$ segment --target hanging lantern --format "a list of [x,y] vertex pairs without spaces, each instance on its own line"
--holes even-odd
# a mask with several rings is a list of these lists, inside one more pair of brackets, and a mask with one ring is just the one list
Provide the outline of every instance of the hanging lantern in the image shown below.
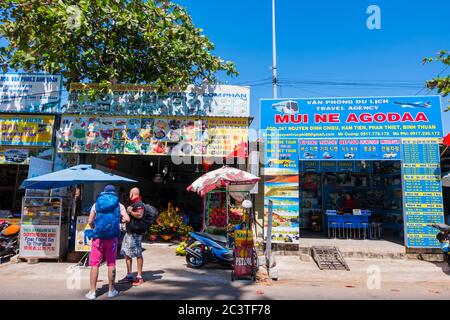
[[111,170],[116,170],[118,166],[119,162],[119,161],[116,156],[112,156],[107,159],[108,167]]

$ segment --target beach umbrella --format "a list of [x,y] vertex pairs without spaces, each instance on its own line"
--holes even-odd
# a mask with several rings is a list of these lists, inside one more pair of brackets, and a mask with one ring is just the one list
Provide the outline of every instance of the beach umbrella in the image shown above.
[[21,189],[53,189],[66,187],[74,185],[89,183],[106,183],[121,182],[136,183],[137,181],[96,169],[93,169],[91,165],[81,164],[73,167],[27,179],[20,186]]
[[189,191],[195,192],[201,196],[203,196],[212,191],[219,188],[228,188],[229,191],[235,191],[230,193],[236,200],[241,200],[243,197],[239,195],[239,191],[250,191],[260,179],[260,178],[248,172],[232,167],[224,166],[223,168],[208,172],[193,182],[187,189]]

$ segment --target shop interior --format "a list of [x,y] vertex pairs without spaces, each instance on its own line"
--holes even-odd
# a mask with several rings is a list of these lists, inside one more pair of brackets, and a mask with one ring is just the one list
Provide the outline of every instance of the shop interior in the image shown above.
[[6,218],[9,217],[20,217],[22,198],[25,194],[25,190],[19,189],[20,184],[27,178],[29,166],[20,164],[1,164],[0,167],[0,217]]
[[[330,237],[328,226],[325,222],[325,213],[329,210],[334,210],[338,214],[346,215],[361,214],[361,212],[370,212],[369,223],[376,222],[379,230],[375,230],[375,238],[403,244],[403,220],[402,197],[401,161],[363,161],[327,162],[320,165],[316,162],[300,161],[300,186],[299,190],[300,204],[300,238],[321,238]],[[343,234],[336,237],[350,238],[359,237],[359,230],[354,230],[353,235]]]
[[[169,202],[179,209],[179,213],[186,218],[187,224],[192,226],[196,230],[202,229],[202,209],[203,203],[201,197],[195,193],[187,191],[186,188],[194,181],[205,173],[207,168],[210,171],[220,168],[221,164],[214,164],[210,166],[206,166],[197,159],[191,158],[191,164],[185,164],[177,165],[173,164],[170,156],[111,155],[91,154],[82,154],[85,159],[81,159],[80,162],[90,164],[103,171],[111,171],[116,174],[138,181],[136,184],[117,184],[120,196],[120,201],[125,205],[129,205],[128,195],[130,188],[137,186],[140,190],[143,201],[148,203],[156,207],[160,210],[167,208]],[[93,184],[84,186],[82,205],[85,211],[94,201],[96,196],[103,190],[104,184]]]

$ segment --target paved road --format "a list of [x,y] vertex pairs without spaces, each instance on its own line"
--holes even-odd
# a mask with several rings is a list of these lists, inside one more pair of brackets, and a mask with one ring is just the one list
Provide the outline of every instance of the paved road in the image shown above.
[[[186,267],[184,257],[178,257],[174,255],[175,246],[148,244],[144,253],[145,265],[145,283],[139,287],[132,287],[125,285],[116,286],[121,292],[117,299],[450,299],[450,270],[445,263],[432,263],[414,260],[347,260],[352,271],[320,271],[313,261],[300,261],[298,257],[284,256],[276,258],[279,279],[270,285],[258,283],[253,284],[248,281],[239,281],[231,282],[229,270],[213,267],[196,270]],[[72,264],[62,263],[41,263],[33,265],[21,263],[0,266],[0,299],[84,299],[84,294],[88,288],[89,269],[71,268]],[[99,290],[100,294],[99,299],[106,299],[107,282],[106,267],[103,267],[100,276]],[[125,264],[123,260],[118,260],[118,279],[125,275]]]

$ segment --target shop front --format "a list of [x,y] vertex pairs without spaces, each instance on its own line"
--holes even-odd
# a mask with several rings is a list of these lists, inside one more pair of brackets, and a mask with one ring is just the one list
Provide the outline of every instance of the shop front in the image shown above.
[[380,97],[261,100],[261,134],[265,143],[264,184],[264,205],[266,215],[270,206],[273,210],[272,241],[280,243],[301,243],[303,238],[313,238],[385,240],[405,245],[408,249],[421,248],[439,248],[435,230],[427,224],[444,222],[439,145],[443,134],[439,96],[421,97]]
[[33,158],[42,159],[51,163],[53,155],[52,148],[53,128],[55,120],[55,115],[6,114],[0,114],[0,132],[1,136],[0,147],[0,191],[2,195],[0,198],[0,217],[4,218],[13,217],[20,217],[22,201],[25,192],[19,189],[20,184],[30,175],[29,168]]
[[16,73],[1,73],[0,78],[0,183],[0,191],[2,195],[0,199],[0,217],[6,218],[12,216],[20,217],[21,203],[24,192],[18,189],[20,184],[29,175],[28,168],[32,157],[53,160],[52,143],[55,120],[55,114],[58,110],[60,104],[61,76],[57,75]]
[[[204,88],[190,87],[184,92],[174,92],[158,96],[149,85],[112,85],[105,91],[95,84],[73,84],[69,94],[69,102],[62,116],[56,144],[58,154],[71,155],[78,155],[79,163],[90,164],[101,170],[108,171],[136,180],[144,200],[163,210],[172,207],[178,208],[191,226],[198,230],[202,227],[202,199],[185,189],[206,171],[219,168],[224,159],[240,147],[247,145],[249,120],[249,91],[248,87],[226,86],[208,86]],[[91,205],[104,185],[96,184],[84,187],[81,214],[86,214],[85,209]],[[118,184],[121,202],[128,204],[128,194],[130,186]],[[229,159],[235,165],[236,159]]]

